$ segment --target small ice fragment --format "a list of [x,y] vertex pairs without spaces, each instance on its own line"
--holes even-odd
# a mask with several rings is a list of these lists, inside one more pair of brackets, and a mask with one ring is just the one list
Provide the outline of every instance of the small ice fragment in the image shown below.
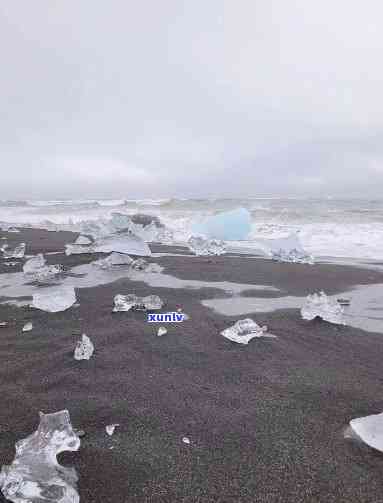
[[330,299],[322,290],[319,294],[315,293],[308,296],[304,305],[301,310],[301,315],[304,320],[312,320],[318,317],[326,321],[336,324],[345,324],[343,317],[344,313],[343,307],[337,301]]
[[134,294],[123,295],[119,294],[114,297],[114,307],[113,312],[128,311],[132,309],[137,310],[157,310],[162,308],[164,304],[162,300],[158,296],[154,295],[150,295],[145,297],[139,297]]
[[81,340],[77,342],[74,353],[74,359],[77,360],[89,360],[93,354],[94,350],[94,346],[89,337],[88,337],[84,334],[82,334],[82,338]]
[[163,268],[163,267],[158,264],[154,263],[148,263],[145,259],[141,258],[134,260],[131,265],[131,268],[138,271],[142,271],[148,273],[158,273],[162,272]]
[[380,451],[383,452],[383,413],[368,416],[354,419],[350,421],[350,425],[352,429],[358,436],[364,442],[371,447]]
[[188,241],[188,245],[190,249],[195,255],[204,256],[216,255],[220,255],[225,253],[225,242],[214,239],[210,240],[199,236],[191,236]]
[[183,437],[182,440],[182,442],[189,445],[190,443],[191,445],[191,442],[189,438],[187,437]]
[[283,238],[264,240],[263,243],[266,253],[271,256],[272,259],[279,262],[285,262],[314,264],[314,258],[304,250],[297,233],[293,233],[288,236]]
[[107,425],[105,429],[106,429],[106,433],[110,436],[112,436],[114,433],[116,427],[121,426],[117,423],[114,424],[108,425]]
[[92,243],[92,242],[88,237],[81,235],[80,234],[74,243],[76,245],[91,245]]
[[23,270],[24,274],[30,274],[34,273],[39,269],[43,268],[46,264],[46,261],[43,255],[41,253],[26,261],[23,267]]
[[248,210],[244,208],[238,208],[233,210],[221,213],[208,217],[202,222],[193,226],[193,232],[204,235],[209,238],[223,240],[242,240],[246,239],[251,230],[251,216]]
[[25,254],[26,244],[24,243],[20,243],[19,245],[12,249],[8,248],[8,247],[4,250],[3,251],[3,256],[5,259],[14,258],[23,258]]
[[55,312],[64,311],[72,306],[76,301],[76,296],[74,288],[71,286],[60,286],[58,287],[51,287],[42,289],[33,295],[32,307],[49,312]]
[[98,260],[92,263],[96,266],[106,270],[112,268],[116,266],[127,266],[133,264],[133,259],[129,255],[121,253],[112,252],[108,257]]
[[57,460],[57,454],[66,451],[77,451],[80,446],[80,440],[73,429],[70,420],[69,413],[66,409],[62,411],[50,414],[40,413],[40,421],[37,431],[16,443],[16,452],[14,460],[11,465],[3,465],[0,475],[0,484],[2,493],[6,499],[15,503],[39,503],[44,502],[79,503],[79,496],[76,486],[78,479],[75,469],[60,465]]
[[246,344],[252,339],[258,337],[276,337],[270,334],[266,334],[267,328],[266,326],[260,327],[256,322],[249,318],[246,319],[238,320],[233,326],[226,329],[221,332],[221,335],[230,340],[237,343]]
[[66,245],[65,246],[65,254],[68,256],[76,254],[89,254],[94,253],[94,246],[92,245],[86,245],[72,244],[68,244]]
[[8,325],[8,322],[1,321],[0,323],[0,327],[4,327]]
[[131,233],[127,234],[109,237],[105,238],[97,243],[96,246],[95,251],[105,253],[115,252],[135,255],[140,256],[151,256],[151,251],[148,245],[140,238]]
[[22,331],[23,332],[31,331],[33,329],[33,325],[32,322],[28,322],[23,326]]
[[167,334],[167,330],[166,328],[161,326],[162,327],[159,327],[157,334],[157,336],[161,337],[162,336]]

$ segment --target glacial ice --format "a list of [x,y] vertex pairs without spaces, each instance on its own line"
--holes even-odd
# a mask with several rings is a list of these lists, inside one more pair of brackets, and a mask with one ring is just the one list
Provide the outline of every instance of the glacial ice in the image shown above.
[[123,295],[119,294],[114,297],[114,307],[113,312],[128,311],[132,309],[145,311],[150,310],[157,310],[162,308],[164,304],[162,300],[156,295],[151,295],[144,297],[139,297],[134,294]]
[[64,311],[72,306],[76,301],[76,296],[74,288],[71,286],[61,286],[55,287],[44,288],[35,293],[33,297],[32,307],[49,312],[57,312]]
[[97,243],[95,249],[96,252],[107,253],[115,252],[140,256],[151,256],[151,251],[148,245],[140,238],[131,233],[116,236],[112,236],[104,239]]
[[26,245],[27,244],[23,243],[18,244],[15,248],[11,249],[8,247],[4,250],[3,251],[3,258],[7,259],[11,258],[15,258],[19,259],[23,258],[25,254]]
[[141,258],[134,260],[131,265],[131,268],[134,270],[140,271],[148,273],[159,273],[163,271],[163,267],[156,263],[148,263],[145,259]]
[[158,328],[157,336],[160,337],[167,334],[167,330],[166,328],[161,326],[161,327]]
[[343,307],[335,300],[330,299],[322,290],[319,294],[315,293],[308,296],[305,304],[301,309],[301,315],[304,320],[312,320],[318,317],[326,321],[336,324],[345,324],[343,317],[344,313]]
[[193,225],[193,232],[197,234],[202,234],[209,238],[223,240],[245,240],[251,230],[251,216],[248,210],[244,208],[239,208],[207,217],[200,223]]
[[88,237],[81,235],[80,234],[74,243],[76,245],[91,245],[92,243],[92,242]]
[[74,353],[74,359],[77,360],[89,360],[93,354],[94,350],[94,346],[90,339],[87,335],[83,334],[82,335],[82,339],[77,342]]
[[121,253],[113,252],[105,258],[94,261],[92,264],[103,269],[108,269],[112,268],[116,266],[128,266],[133,263],[133,259],[129,255]]
[[199,256],[220,255],[225,253],[225,244],[223,241],[212,239],[214,240],[206,239],[200,236],[191,236],[187,243],[190,249],[194,254]]
[[263,242],[266,249],[266,253],[271,256],[272,259],[281,262],[286,262],[301,263],[314,264],[314,258],[305,251],[297,234],[293,233],[288,236],[283,238],[264,240]]
[[226,329],[221,332],[221,335],[230,340],[242,344],[248,344],[251,339],[258,337],[275,337],[270,334],[266,334],[267,330],[266,326],[260,327],[256,322],[249,318],[245,318],[247,319],[238,320],[233,326]]
[[95,252],[93,244],[89,245],[83,245],[77,244],[73,243],[75,244],[66,244],[65,247],[65,254],[68,256],[76,254],[90,254]]
[[383,452],[383,413],[357,418],[350,421],[350,425],[352,429],[357,435],[361,440],[371,447],[380,451]]
[[28,322],[23,326],[22,331],[23,332],[31,331],[33,329],[33,325],[32,322]]
[[38,256],[33,257],[26,262],[23,267],[23,271],[26,276],[32,280],[41,282],[49,280],[55,278],[59,274],[63,273],[64,269],[62,265],[57,264],[47,266],[46,261],[42,253],[37,255]]
[[2,493],[6,499],[15,503],[79,503],[80,499],[76,487],[78,479],[75,469],[60,465],[57,460],[57,454],[66,451],[77,451],[80,446],[80,440],[74,431],[70,422],[70,417],[67,409],[56,413],[46,414],[40,413],[40,421],[37,431],[16,443],[16,455],[11,465],[3,465],[0,475],[0,485]]
[[110,436],[112,436],[114,433],[116,427],[121,426],[117,423],[113,423],[115,424],[108,425],[105,427],[106,431],[106,433]]

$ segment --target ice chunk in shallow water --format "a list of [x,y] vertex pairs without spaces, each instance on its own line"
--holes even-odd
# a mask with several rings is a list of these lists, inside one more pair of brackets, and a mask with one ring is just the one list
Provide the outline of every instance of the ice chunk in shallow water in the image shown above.
[[264,240],[262,242],[266,252],[270,255],[272,259],[281,262],[305,263],[310,264],[314,264],[314,258],[305,251],[296,233],[293,233],[284,238]]
[[78,236],[78,237],[74,243],[76,245],[91,245],[92,243],[92,241],[87,237],[82,235]]
[[157,310],[162,308],[164,303],[159,297],[155,295],[151,295],[144,297],[139,297],[134,294],[123,295],[119,294],[114,297],[114,307],[113,312],[127,311],[134,310]]
[[196,255],[203,256],[216,255],[220,255],[225,253],[225,243],[222,241],[213,239],[213,240],[206,239],[202,237],[198,236],[191,236],[188,241],[188,245],[191,251]]
[[41,253],[36,256],[31,258],[32,259],[27,260],[23,267],[23,272],[26,274],[30,274],[34,273],[39,269],[43,268],[46,264],[46,261],[43,255]]
[[142,271],[148,273],[159,273],[163,271],[163,267],[156,263],[148,263],[145,259],[141,258],[134,260],[131,265],[131,268],[138,271]]
[[344,313],[343,307],[336,301],[331,299],[322,291],[319,294],[315,293],[308,296],[305,304],[301,309],[301,315],[304,320],[312,320],[318,317],[326,321],[336,324],[345,324],[343,317]]
[[131,233],[121,235],[109,237],[97,242],[95,250],[97,252],[106,253],[115,252],[140,256],[151,256],[151,251],[148,245],[140,238]]
[[354,419],[350,421],[350,425],[352,429],[357,435],[361,440],[371,447],[380,451],[383,452],[383,413],[368,416]]
[[56,277],[59,274],[63,273],[64,269],[62,265],[51,265],[47,266],[46,261],[42,253],[37,255],[38,256],[33,257],[26,262],[23,267],[23,271],[25,275],[35,281],[40,281],[40,282],[52,279]]
[[226,329],[221,332],[221,335],[230,340],[237,343],[246,344],[252,339],[258,337],[276,337],[270,334],[266,334],[267,330],[266,326],[260,327],[256,322],[249,318],[241,320],[238,320],[233,326]]
[[8,246],[4,251],[3,249],[3,257],[6,259],[12,258],[16,258],[18,259],[23,258],[25,254],[26,244],[24,243],[20,243],[19,245],[12,249],[11,250]]
[[94,246],[92,245],[88,245],[70,244],[66,244],[65,247],[65,254],[68,256],[76,254],[87,254],[94,253]]
[[74,359],[79,360],[89,360],[93,354],[94,350],[94,346],[89,337],[84,334],[82,334],[82,338],[81,340],[77,342],[74,353]]
[[70,286],[61,286],[59,287],[51,287],[42,289],[33,295],[32,307],[49,312],[57,312],[64,311],[72,306],[76,301],[76,296],[74,288]]
[[80,446],[80,440],[72,428],[68,410],[48,414],[40,413],[40,423],[36,432],[16,443],[16,453],[15,458],[11,465],[3,465],[0,475],[0,485],[2,493],[6,499],[15,503],[79,503],[79,497],[76,486],[78,479],[75,469],[60,465],[57,460],[57,454],[66,451],[77,451]]
[[221,213],[208,217],[202,222],[193,226],[193,232],[204,235],[209,238],[224,240],[242,240],[246,239],[251,230],[251,216],[248,210],[244,208],[238,208],[233,210]]
[[92,263],[94,265],[103,269],[108,269],[112,268],[116,266],[128,266],[133,263],[133,259],[129,255],[121,253],[113,252],[107,257],[103,259],[98,260]]

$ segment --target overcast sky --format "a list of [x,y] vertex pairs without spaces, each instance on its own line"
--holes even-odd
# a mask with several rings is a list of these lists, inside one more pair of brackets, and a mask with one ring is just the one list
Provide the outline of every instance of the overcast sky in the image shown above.
[[0,198],[126,197],[131,198],[180,196],[335,195],[383,196],[383,29],[383,4],[381,0],[154,0],[3,0],[0,4]]

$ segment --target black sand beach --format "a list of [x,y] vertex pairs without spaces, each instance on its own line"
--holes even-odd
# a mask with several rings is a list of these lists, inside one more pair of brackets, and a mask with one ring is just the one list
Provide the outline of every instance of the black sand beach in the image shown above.
[[[218,334],[239,318],[222,316],[201,305],[200,300],[224,294],[211,288],[195,289],[153,288],[126,278],[106,285],[76,291],[80,305],[58,314],[0,304],[0,321],[9,321],[9,326],[0,329],[0,466],[13,460],[15,442],[37,429],[39,411],[52,412],[68,408],[74,427],[86,430],[79,451],[58,456],[61,463],[74,466],[78,472],[80,503],[178,502],[357,503],[383,503],[383,455],[364,445],[343,438],[343,431],[350,419],[383,411],[383,335],[317,321],[303,321],[296,309],[246,315],[267,326],[277,339],[254,339],[246,346],[235,344]],[[383,283],[383,273],[348,266],[279,264],[263,259],[224,255],[213,259],[198,257],[162,256],[152,260],[164,266],[166,273],[180,278],[258,284],[274,286],[291,295],[304,295],[323,288],[327,293],[342,292],[357,284]],[[156,327],[147,323],[145,312],[112,313],[114,295],[132,293],[139,295],[157,294],[166,301],[166,310],[173,311],[179,304],[191,318],[182,324],[169,326],[167,336],[156,337]],[[34,230],[25,230],[16,234],[0,233],[11,241],[27,243],[27,254],[62,252],[65,244],[74,240],[77,235]],[[78,362],[73,359],[74,346],[82,332],[90,336],[96,347],[92,360]],[[59,253],[47,256],[49,263],[61,263],[69,267],[94,260],[92,255],[66,257]],[[105,425],[120,423],[113,437],[106,436]],[[22,326],[28,320],[33,321],[33,331],[21,333]],[[0,274],[12,270],[0,263]],[[151,246],[153,251],[166,251],[165,247]],[[182,443],[183,436],[190,438],[190,444]]]

